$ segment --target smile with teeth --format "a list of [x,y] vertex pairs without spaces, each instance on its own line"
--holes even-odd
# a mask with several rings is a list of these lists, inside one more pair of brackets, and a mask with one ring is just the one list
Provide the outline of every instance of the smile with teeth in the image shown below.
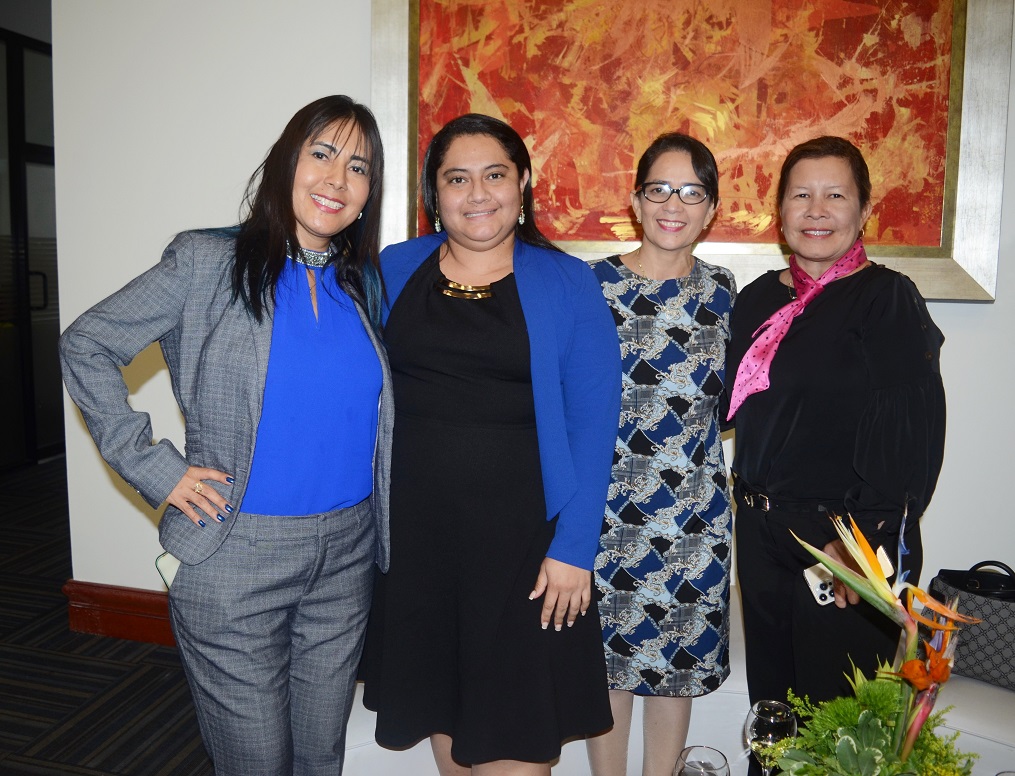
[[669,229],[677,229],[682,228],[687,225],[684,222],[673,220],[657,219],[657,222],[661,227]]
[[803,230],[803,233],[810,236],[821,237],[827,236],[832,234],[832,230],[821,230],[813,229],[811,230]]
[[337,211],[342,209],[346,206],[342,202],[328,198],[322,195],[316,194],[311,194],[310,197],[316,202],[326,208]]
[[467,218],[473,218],[487,216],[492,214],[496,211],[491,209],[478,212],[466,213],[465,216]]

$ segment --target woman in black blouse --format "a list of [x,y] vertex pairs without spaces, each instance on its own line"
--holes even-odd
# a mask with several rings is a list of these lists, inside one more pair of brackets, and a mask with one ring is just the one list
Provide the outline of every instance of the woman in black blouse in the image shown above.
[[793,253],[789,269],[770,271],[743,289],[733,313],[726,374],[736,375],[729,414],[736,428],[735,478],[737,567],[744,612],[749,699],[784,699],[788,689],[815,702],[850,692],[844,674],[852,674],[850,660],[870,677],[879,660],[892,660],[899,628],[842,586],[820,604],[803,573],[814,562],[791,536],[790,531],[834,556],[847,557],[828,514],[851,514],[875,548],[882,545],[894,564],[901,535],[908,550],[902,566],[914,583],[923,563],[919,521],[933,492],[943,457],[945,404],[938,354],[943,340],[914,284],[905,276],[867,260],[861,237],[871,210],[869,172],[860,151],[843,138],[820,137],[793,148],[782,167],[778,193],[783,234]]

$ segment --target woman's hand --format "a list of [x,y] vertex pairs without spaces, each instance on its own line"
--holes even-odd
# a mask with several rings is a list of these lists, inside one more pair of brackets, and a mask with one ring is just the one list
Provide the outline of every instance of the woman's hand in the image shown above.
[[167,502],[180,510],[196,525],[204,528],[206,523],[197,510],[201,510],[208,517],[224,522],[224,513],[233,512],[232,506],[212,487],[201,481],[208,480],[229,484],[233,484],[233,478],[225,473],[214,469],[191,466],[167,497]]
[[[849,554],[841,540],[835,540],[825,545],[824,552],[834,559],[862,575],[860,568]],[[860,600],[859,595],[854,591],[843,584],[838,578],[834,578],[833,585],[834,600],[837,607],[843,610],[847,605],[856,605]]]
[[541,627],[546,630],[552,618],[555,630],[560,631],[566,616],[568,627],[572,626],[579,613],[584,616],[591,601],[591,572],[587,570],[546,557],[543,561],[534,588],[529,597],[531,601],[545,593],[544,601],[541,612]]

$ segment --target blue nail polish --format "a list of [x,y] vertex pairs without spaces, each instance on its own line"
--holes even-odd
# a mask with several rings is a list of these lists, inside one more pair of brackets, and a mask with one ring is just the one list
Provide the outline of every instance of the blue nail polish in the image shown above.
[[228,504],[226,504],[225,507],[225,509],[227,513],[231,513],[233,512],[233,508]]
[[223,522],[226,520],[225,519],[222,514],[218,514],[217,513],[216,518],[219,522]]
[[229,484],[234,484],[235,480],[231,477],[227,477],[225,481]]
[[199,520],[198,523],[199,526],[203,528],[204,527],[206,527],[206,524],[203,520]]

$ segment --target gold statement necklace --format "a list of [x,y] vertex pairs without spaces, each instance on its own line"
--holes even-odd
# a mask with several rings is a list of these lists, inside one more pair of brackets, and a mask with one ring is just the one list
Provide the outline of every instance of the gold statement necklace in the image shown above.
[[[440,267],[440,262],[438,262],[437,277],[434,283],[434,288],[442,294],[446,296],[459,299],[476,300],[488,299],[493,297],[492,284],[478,285],[469,285],[458,283],[447,278]],[[444,246],[445,256],[450,254],[450,248]]]
[[434,288],[444,295],[452,298],[475,300],[492,298],[493,294],[490,284],[473,286],[458,283],[450,280],[438,268],[438,276],[434,284]]

